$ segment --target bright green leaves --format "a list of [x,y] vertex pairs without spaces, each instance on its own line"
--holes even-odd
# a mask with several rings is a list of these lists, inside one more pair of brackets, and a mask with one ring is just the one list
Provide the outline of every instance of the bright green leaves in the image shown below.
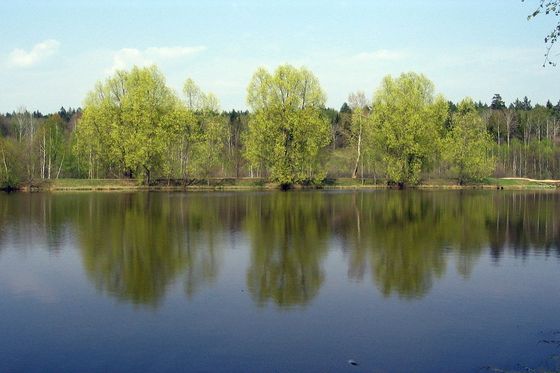
[[83,117],[78,126],[80,142],[79,148],[85,157],[90,157],[89,166],[95,168],[97,161],[112,170],[116,174],[128,174],[149,182],[153,170],[162,166],[169,139],[177,133],[174,112],[178,107],[177,99],[172,91],[166,86],[164,77],[155,66],[147,68],[134,67],[131,71],[119,71],[103,83],[98,83],[94,91],[89,94],[86,100]]
[[273,75],[263,68],[256,71],[248,87],[247,102],[254,112],[250,120],[246,141],[245,154],[252,167],[268,173],[273,180],[283,184],[321,180],[325,176],[320,158],[321,151],[330,141],[330,130],[328,121],[322,115],[321,110],[325,102],[325,95],[320,86],[317,78],[308,70],[304,68],[298,69],[289,65],[284,65],[277,68]]
[[395,79],[389,76],[384,78],[380,87],[375,94],[371,119],[373,124],[369,133],[372,141],[380,151],[389,181],[401,184],[416,184],[420,182],[422,171],[430,167],[437,156],[440,145],[440,138],[444,122],[447,116],[447,104],[442,96],[434,96],[434,86],[425,76],[412,73],[406,73]]
[[185,82],[183,86],[183,91],[185,99],[185,103],[188,109],[195,112],[201,112],[205,111],[218,112],[219,110],[219,103],[217,98],[214,94],[210,93],[204,93],[196,84],[190,77]]
[[190,143],[187,147],[187,170],[191,175],[208,179],[211,173],[219,166],[225,163],[226,147],[229,131],[225,117],[219,114],[219,102],[215,95],[211,93],[204,93],[195,83],[192,79],[187,79],[182,90],[185,96],[185,103],[188,109],[192,111],[195,119],[194,124],[190,127],[188,140]]
[[458,106],[458,110],[452,117],[452,128],[445,140],[444,153],[443,151],[444,159],[449,162],[451,166],[451,170],[461,184],[470,180],[479,180],[490,175],[495,167],[495,162],[490,153],[493,143],[491,138],[482,119],[476,110],[474,103],[471,99],[464,99]]
[[134,176],[147,183],[155,177],[206,177],[223,161],[224,147],[228,130],[224,117],[220,116],[218,100],[213,94],[206,94],[189,78],[184,84],[184,101],[180,100],[166,84],[163,76],[154,65],[148,68],[135,67],[129,71],[119,71],[102,83],[98,83],[93,91],[87,97],[83,116],[78,126],[76,149],[89,170],[89,177],[99,177],[99,169],[105,170],[105,176]]
[[[192,79],[187,79],[183,87],[183,95],[180,99],[166,86],[165,79],[156,67],[142,68],[136,67],[129,71],[119,71],[96,87],[87,97],[84,111],[73,140],[79,171],[87,169],[89,178],[108,177],[134,177],[147,182],[156,178],[175,179],[204,179],[208,181],[211,176],[226,176],[235,166],[235,174],[262,177],[283,184],[319,182],[326,177],[325,162],[332,154],[327,147],[336,137],[336,131],[346,131],[348,138],[340,145],[352,147],[347,165],[352,166],[352,176],[374,173],[392,183],[416,185],[438,164],[438,173],[449,171],[462,182],[481,178],[493,172],[494,160],[487,155],[492,143],[484,123],[471,101],[462,102],[452,119],[448,116],[448,103],[440,96],[434,94],[434,84],[423,75],[407,73],[395,78],[388,76],[384,78],[372,101],[368,103],[363,93],[351,94],[343,114],[351,118],[350,125],[337,130],[325,109],[325,96],[317,78],[308,69],[282,65],[272,72],[260,67],[254,74],[247,89],[247,102],[252,111],[244,114],[249,124],[239,127],[224,113],[220,114],[218,100],[213,94],[203,92]],[[43,162],[43,175],[48,174],[65,154],[64,149],[59,149],[58,130],[54,127],[44,139],[52,139],[48,164]],[[551,157],[549,148],[538,151]],[[7,154],[9,150],[6,142],[1,149]],[[3,175],[7,175],[6,166],[2,163]]]

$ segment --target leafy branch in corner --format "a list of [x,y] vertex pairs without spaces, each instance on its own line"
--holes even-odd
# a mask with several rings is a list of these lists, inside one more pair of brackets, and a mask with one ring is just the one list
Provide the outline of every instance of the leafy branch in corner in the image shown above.
[[[560,16],[560,0],[539,0],[540,3],[537,9],[531,14],[527,17],[529,21],[530,20],[542,14],[547,15],[551,14],[557,17]],[[543,39],[546,45],[545,62],[544,60],[543,66],[546,66],[546,64],[556,66],[556,62],[552,61],[550,58],[551,51],[556,42],[557,42],[560,35],[560,20],[552,31]],[[521,1],[525,3],[525,0]]]

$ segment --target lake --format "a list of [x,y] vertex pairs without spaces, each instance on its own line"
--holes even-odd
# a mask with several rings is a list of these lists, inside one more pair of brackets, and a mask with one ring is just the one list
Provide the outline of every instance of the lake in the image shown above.
[[523,371],[527,369],[560,369],[560,194],[552,192],[510,191],[341,191],[138,193],[72,193],[0,194],[0,372],[161,372],[172,371],[229,372],[438,372]]

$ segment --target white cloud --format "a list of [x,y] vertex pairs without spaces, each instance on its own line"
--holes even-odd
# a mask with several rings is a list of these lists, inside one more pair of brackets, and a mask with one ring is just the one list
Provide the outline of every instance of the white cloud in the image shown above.
[[145,66],[165,61],[178,59],[190,56],[204,51],[207,48],[203,46],[187,47],[176,46],[174,47],[152,47],[142,50],[134,48],[123,48],[114,53],[113,58],[113,64],[109,71],[114,72],[115,70],[128,68],[134,65],[141,66]]
[[364,62],[366,61],[370,62],[377,61],[394,61],[403,59],[405,57],[405,53],[401,51],[382,49],[371,52],[362,52],[352,56],[352,60]]
[[109,71],[112,71],[125,68],[132,65],[137,65],[142,66],[150,64],[154,62],[149,60],[137,49],[129,48],[123,48],[115,53],[113,57],[113,64]]
[[56,53],[60,46],[60,44],[57,40],[49,39],[37,44],[28,52],[22,49],[17,48],[12,51],[9,55],[9,65],[15,67],[30,67],[37,64],[43,60]]

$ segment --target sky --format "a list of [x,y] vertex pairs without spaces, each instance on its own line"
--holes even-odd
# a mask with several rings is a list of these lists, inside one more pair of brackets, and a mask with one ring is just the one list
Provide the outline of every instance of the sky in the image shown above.
[[[339,108],[351,92],[362,90],[371,98],[384,75],[413,71],[424,74],[434,82],[437,91],[454,102],[468,96],[489,103],[494,93],[500,93],[507,103],[527,95],[534,103],[560,100],[560,67],[543,67],[545,49],[544,36],[555,26],[555,17],[545,16],[528,21],[526,16],[538,6],[538,0],[493,0],[309,1],[301,0],[265,1],[162,1],[49,1],[1,0],[0,9],[0,112],[10,112],[22,106],[45,113],[57,111],[61,107],[79,107],[96,82],[107,78],[117,69],[157,64],[166,77],[168,84],[180,95],[183,82],[188,78],[194,79],[202,89],[217,94],[223,110],[246,109],[246,87],[256,69],[261,66],[270,69],[285,63],[310,68],[319,79],[327,95],[327,106]],[[560,54],[560,46],[553,51]]]

